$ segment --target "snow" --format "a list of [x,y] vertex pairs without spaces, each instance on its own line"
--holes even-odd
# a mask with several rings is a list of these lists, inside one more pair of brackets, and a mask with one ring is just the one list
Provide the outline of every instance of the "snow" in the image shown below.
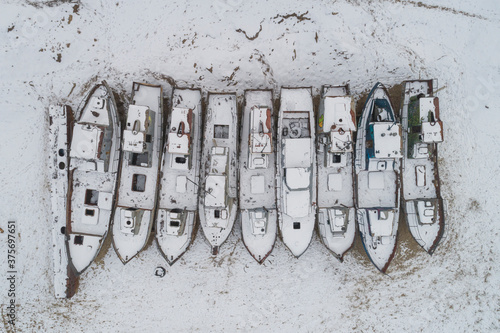
[[[500,273],[498,233],[499,154],[494,142],[500,141],[499,125],[500,89],[499,45],[494,41],[500,33],[498,1],[493,0],[475,1],[469,0],[379,1],[293,2],[281,0],[273,2],[241,1],[143,2],[82,2],[77,13],[73,12],[74,3],[54,2],[53,6],[34,7],[23,1],[6,0],[0,12],[1,76],[0,80],[2,129],[0,143],[2,193],[0,226],[4,231],[8,219],[17,220],[18,274],[17,288],[18,330],[46,332],[155,331],[160,327],[174,331],[354,331],[387,332],[393,331],[488,332],[499,331],[498,308]],[[50,104],[67,103],[75,109],[88,89],[85,85],[105,78],[118,95],[129,96],[133,79],[162,84],[167,89],[167,77],[172,77],[178,86],[195,86],[207,91],[235,90],[241,96],[249,88],[273,88],[277,99],[280,86],[313,86],[315,95],[323,84],[349,83],[355,99],[379,80],[388,86],[419,77],[439,79],[440,117],[443,121],[445,141],[440,145],[439,162],[443,196],[447,203],[447,237],[431,257],[421,249],[401,224],[397,252],[386,277],[372,267],[356,235],[355,245],[341,264],[314,236],[310,247],[297,261],[279,239],[271,255],[262,266],[255,262],[242,244],[238,222],[218,257],[210,256],[201,230],[187,253],[160,278],[154,276],[155,267],[168,265],[153,243],[124,267],[108,243],[95,263],[81,276],[78,293],[70,300],[55,300],[52,278],[52,252],[47,138],[48,128],[47,109]],[[0,233],[0,267],[6,272],[6,233]],[[8,302],[6,279],[0,279],[0,304]],[[252,38],[262,28],[257,38],[248,40],[240,29]],[[283,16],[295,13],[305,19]],[[60,52],[61,62],[54,61]]]

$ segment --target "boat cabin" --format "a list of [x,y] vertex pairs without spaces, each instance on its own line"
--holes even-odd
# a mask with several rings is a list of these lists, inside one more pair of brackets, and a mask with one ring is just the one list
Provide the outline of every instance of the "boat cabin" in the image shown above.
[[389,122],[377,122],[369,124],[367,143],[368,154],[369,158],[386,159],[402,158],[402,140],[401,136],[402,132],[400,124]]
[[166,235],[179,236],[183,234],[185,229],[186,221],[186,216],[185,211],[178,209],[168,210],[160,209],[158,212],[159,216],[158,220],[161,227],[158,229],[165,232]]
[[422,142],[427,143],[438,143],[443,141],[443,125],[439,118],[439,101],[437,97],[423,97],[419,99],[419,110],[421,122],[421,128]]
[[340,237],[344,238],[348,223],[348,209],[344,208],[335,208],[333,209],[328,209],[327,212],[328,216],[328,220],[332,234],[332,236],[336,238]]
[[122,209],[120,213],[121,217],[120,220],[121,224],[120,225],[120,229],[124,234],[128,234],[137,235],[140,229],[140,225],[144,211],[144,210],[129,208],[131,209]]
[[267,168],[269,163],[269,154],[273,153],[272,132],[271,109],[267,107],[259,107],[255,106],[251,108],[250,115],[250,123],[249,146],[250,146],[249,153],[249,168],[252,169]]
[[353,108],[353,102],[351,97],[326,97],[324,101],[323,119],[320,118],[320,133],[329,133],[329,152],[334,153],[344,153],[353,151],[353,136],[352,132],[356,130],[355,114]]
[[147,106],[135,105],[130,105],[128,110],[127,117],[126,126],[123,133],[123,151],[129,153],[128,159],[129,165],[132,165],[144,167],[151,167],[152,157],[154,126],[154,112],[150,110]]
[[395,214],[393,210],[381,209],[368,209],[368,218],[370,222],[370,232],[373,238],[377,239],[383,244],[388,244],[390,241],[393,233],[393,229],[394,218]]
[[173,155],[170,161],[170,167],[174,169],[186,170],[190,168],[191,142],[191,138],[193,122],[193,110],[186,108],[173,108],[171,118],[170,128],[167,140],[167,152]]

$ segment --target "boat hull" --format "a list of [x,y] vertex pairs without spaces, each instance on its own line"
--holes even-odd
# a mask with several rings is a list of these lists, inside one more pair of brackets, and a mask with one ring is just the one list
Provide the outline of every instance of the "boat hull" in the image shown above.
[[369,258],[377,269],[383,273],[387,271],[396,251],[401,191],[401,183],[400,179],[401,167],[400,159],[402,155],[401,131],[388,95],[384,86],[378,82],[369,94],[359,123],[356,147],[355,165],[356,199],[356,217],[363,245]]
[[425,149],[425,154],[414,155],[414,140],[411,136],[413,131],[409,122],[412,118],[409,112],[410,104],[413,108],[419,96],[428,98],[433,96],[438,84],[433,80],[417,80],[415,81],[405,81],[404,86],[402,108],[404,158],[402,166],[402,195],[404,216],[412,236],[423,249],[430,254],[434,253],[444,234],[445,224],[443,201],[441,196],[438,163],[438,143],[419,143],[418,149]]
[[241,123],[241,136],[239,162],[239,190],[240,216],[242,227],[242,239],[248,251],[257,262],[262,264],[273,250],[277,234],[276,188],[275,183],[276,169],[275,140],[276,136],[273,118],[273,99],[271,90],[246,90],[245,95],[245,103]]
[[321,96],[317,124],[317,157],[318,179],[317,183],[318,191],[318,232],[322,243],[342,262],[344,255],[352,246],[355,238],[356,226],[354,199],[353,133],[356,129],[354,101],[350,95],[348,86],[323,86]]
[[83,273],[95,259],[102,247],[108,232],[112,217],[113,205],[116,189],[116,182],[119,164],[120,128],[116,104],[114,100],[113,93],[105,81],[91,89],[82,106],[75,117],[76,121],[72,129],[72,138],[70,152],[69,189],[68,194],[68,221],[66,230],[67,240],[67,250],[71,267],[76,275]]
[[237,154],[238,136],[237,123],[238,125],[236,94],[216,94],[210,93],[208,97],[208,106],[205,119],[202,155],[202,165],[200,171],[199,217],[201,226],[207,240],[211,246],[211,253],[214,255],[218,254],[220,246],[225,242],[232,230],[237,216],[238,206],[237,186],[238,160]]
[[278,224],[283,242],[296,258],[300,257],[307,249],[311,241],[315,225],[316,213],[316,186],[315,139],[315,126],[311,88],[281,88],[281,103],[278,121],[277,160],[277,190]]
[[[162,165],[158,203],[158,211],[156,215],[156,238],[159,250],[170,265],[176,262],[188,249],[195,235],[197,216],[201,151],[201,139],[202,101],[201,90],[175,88],[172,95],[172,110],[168,121]],[[189,139],[181,142],[175,147],[180,147],[181,152],[177,152],[169,145],[174,145],[179,137],[176,133],[182,121],[189,122]],[[172,142],[168,141],[169,134],[175,136]],[[178,158],[182,160],[183,164],[175,163]],[[185,168],[185,164],[190,165]]]
[[[145,248],[151,232],[156,208],[162,141],[163,95],[162,86],[133,82],[132,97],[133,104],[129,105],[126,124],[123,135],[122,148],[122,155],[118,185],[116,207],[113,222],[112,232],[114,249],[121,261],[126,264]],[[129,136],[142,135],[142,140],[139,145]],[[135,150],[134,143],[140,150]],[[137,115],[137,120],[132,116]],[[139,148],[145,147],[143,151]]]

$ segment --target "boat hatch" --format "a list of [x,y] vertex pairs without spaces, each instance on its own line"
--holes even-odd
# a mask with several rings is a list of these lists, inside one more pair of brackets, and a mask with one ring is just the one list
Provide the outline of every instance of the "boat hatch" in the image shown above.
[[386,122],[384,123],[376,123],[369,125],[372,127],[374,144],[375,156],[377,158],[401,158],[402,154],[401,125],[399,124]]
[[252,222],[252,234],[255,235],[264,235],[266,234],[267,226],[267,212],[266,212],[262,210],[258,210],[254,211],[250,211],[250,218]]
[[347,159],[345,154],[341,153],[337,154],[326,151],[325,154],[326,166],[330,168],[330,167],[334,167],[338,168],[341,167],[345,167],[347,164]]
[[147,106],[134,105],[130,105],[128,110],[126,126],[123,133],[123,150],[126,151],[136,153],[144,153],[146,149],[146,135],[148,131],[149,127],[150,111]]
[[226,187],[226,177],[221,175],[211,175],[206,178],[205,193],[205,205],[209,207],[226,207],[226,195],[225,191]]
[[70,152],[70,157],[80,158],[88,160],[94,160],[99,158],[100,148],[101,147],[104,134],[101,128],[94,125],[82,124],[76,124],[73,129],[73,135]]
[[261,175],[253,175],[255,176],[251,176],[250,185],[252,195],[253,194],[260,194],[265,193],[265,177]]
[[301,167],[303,168],[311,166],[311,139],[307,138],[302,138],[300,139],[285,139],[284,142],[285,147],[284,152],[284,163],[285,168],[294,168]]
[[426,186],[426,167],[423,165],[419,165],[415,167],[416,179],[416,184],[418,187],[422,187]]
[[229,125],[214,125],[214,138],[217,139],[228,139],[229,137]]
[[336,191],[338,192],[342,190],[342,175],[337,173],[331,173],[333,174],[328,174],[328,190],[331,191]]
[[348,209],[328,209],[328,220],[333,237],[343,237],[347,229],[348,219]]
[[137,234],[140,228],[139,227],[141,221],[142,215],[142,211],[133,209],[121,209],[120,220],[121,221],[120,228],[121,232],[128,234]]
[[369,209],[368,212],[368,217],[370,224],[370,230],[373,237],[379,237],[392,236],[394,219],[395,214],[393,210],[389,210]]
[[308,188],[310,184],[310,179],[311,173],[310,168],[287,168],[284,170],[286,183],[291,190],[304,189]]
[[310,190],[300,190],[296,191],[284,192],[285,214],[295,218],[299,218],[307,216],[312,208],[311,203]]
[[132,181],[132,191],[139,192],[144,192],[146,188],[146,175],[140,174],[133,174]]
[[173,108],[172,113],[172,117],[169,134],[168,135],[167,151],[172,154],[179,154],[188,155],[190,148],[190,142],[192,123],[192,109],[182,108]]
[[177,176],[176,179],[176,192],[179,193],[186,193],[187,187],[187,177],[185,176]]
[[83,111],[79,123],[85,123],[97,125],[107,127],[110,125],[110,119],[108,113],[106,96],[102,97],[93,96],[89,100]]
[[431,224],[435,222],[436,220],[436,211],[437,211],[435,202],[431,200],[421,200],[417,202],[417,209],[419,220],[421,224]]

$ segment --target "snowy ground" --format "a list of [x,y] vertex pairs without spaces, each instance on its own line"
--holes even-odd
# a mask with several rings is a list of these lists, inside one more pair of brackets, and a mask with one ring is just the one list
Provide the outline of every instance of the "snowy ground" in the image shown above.
[[[6,328],[7,279],[7,219],[17,220],[17,326],[19,331],[123,332],[180,330],[219,331],[249,330],[268,331],[420,331],[431,332],[496,331],[500,329],[499,192],[500,65],[499,61],[500,7],[497,0],[426,0],[422,2],[390,0],[288,1],[221,0],[207,1],[154,1],[145,8],[140,1],[89,1],[79,4],[56,0],[41,2],[4,0],[0,6],[1,79],[0,179],[2,186],[0,232],[0,296],[3,324]],[[440,80],[441,117],[445,125],[445,143],[440,146],[440,166],[443,194],[448,203],[447,238],[431,258],[418,247],[402,224],[398,251],[386,277],[370,264],[357,236],[355,247],[340,264],[315,237],[308,251],[297,261],[279,240],[269,260],[262,267],[253,260],[242,244],[239,223],[218,257],[212,257],[200,231],[191,249],[161,279],[152,275],[157,265],[167,266],[154,243],[124,267],[108,242],[101,256],[81,278],[79,290],[72,300],[57,300],[53,298],[47,157],[47,110],[50,103],[79,104],[86,89],[103,78],[122,96],[129,96],[133,80],[163,84],[168,97],[170,84],[199,87],[206,91],[237,91],[240,96],[246,88],[275,88],[282,86],[313,86],[316,94],[322,84],[350,83],[352,92],[358,96],[379,80],[388,86],[419,77]]]

